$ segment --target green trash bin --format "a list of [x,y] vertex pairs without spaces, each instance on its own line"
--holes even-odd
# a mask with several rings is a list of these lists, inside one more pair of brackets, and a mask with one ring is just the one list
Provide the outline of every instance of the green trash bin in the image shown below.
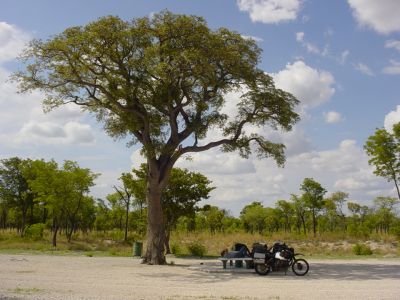
[[142,256],[142,249],[143,243],[141,242],[136,242],[138,241],[134,242],[133,247],[133,254],[134,258],[135,256],[140,257]]

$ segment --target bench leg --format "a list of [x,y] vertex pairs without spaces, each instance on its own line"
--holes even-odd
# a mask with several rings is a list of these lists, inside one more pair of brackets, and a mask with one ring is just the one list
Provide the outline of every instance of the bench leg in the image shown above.
[[235,263],[235,267],[238,268],[242,268],[243,266],[243,261],[241,260],[236,260]]
[[234,261],[230,260],[230,266],[233,266],[233,262]]
[[223,269],[226,269],[227,262],[225,259],[223,262],[222,260],[223,265]]
[[246,267],[246,269],[251,269],[251,265],[252,261],[245,260],[247,261],[245,261]]

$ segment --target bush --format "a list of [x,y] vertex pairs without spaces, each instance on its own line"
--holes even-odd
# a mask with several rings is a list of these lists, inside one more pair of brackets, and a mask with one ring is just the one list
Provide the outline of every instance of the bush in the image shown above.
[[202,243],[198,242],[193,242],[189,244],[187,248],[188,248],[189,253],[194,256],[196,256],[203,257],[206,252],[206,248]]
[[44,228],[45,230],[45,224],[41,223],[37,223],[25,227],[25,237],[29,238],[33,240],[39,240],[43,238]]
[[176,243],[174,243],[171,245],[171,249],[170,249],[172,254],[176,255],[180,255],[182,252],[180,245]]
[[372,255],[373,253],[370,247],[366,245],[357,243],[353,248],[353,253],[356,255]]

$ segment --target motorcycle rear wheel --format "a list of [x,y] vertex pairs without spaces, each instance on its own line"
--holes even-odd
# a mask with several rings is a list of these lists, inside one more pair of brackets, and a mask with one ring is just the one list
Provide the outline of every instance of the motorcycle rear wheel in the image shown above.
[[255,270],[257,274],[264,276],[268,274],[270,271],[270,267],[265,264],[256,264],[255,266]]
[[298,276],[303,276],[307,274],[309,270],[309,266],[308,262],[304,259],[297,259],[293,262],[292,267],[292,271]]

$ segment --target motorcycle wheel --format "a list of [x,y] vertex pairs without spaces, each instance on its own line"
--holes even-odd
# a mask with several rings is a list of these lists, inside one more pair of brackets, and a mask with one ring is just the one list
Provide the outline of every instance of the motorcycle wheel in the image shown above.
[[264,276],[268,274],[270,271],[270,267],[265,264],[256,264],[255,266],[255,270],[257,274]]
[[303,259],[295,259],[292,265],[292,271],[298,276],[303,276],[307,274],[309,270],[309,265],[307,261]]

